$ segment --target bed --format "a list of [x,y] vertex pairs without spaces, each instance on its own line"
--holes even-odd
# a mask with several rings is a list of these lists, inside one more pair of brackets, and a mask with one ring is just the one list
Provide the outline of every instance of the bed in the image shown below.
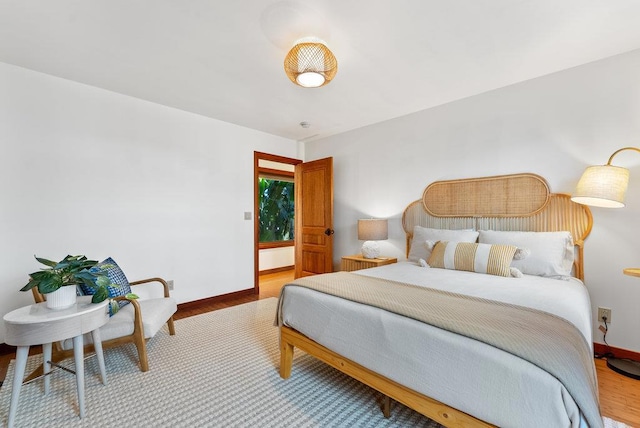
[[[571,202],[568,195],[550,193],[546,180],[532,173],[515,175],[434,182],[426,188],[421,199],[410,203],[403,214],[403,226],[407,236],[407,262],[349,273],[343,272],[299,279],[283,287],[279,304],[280,345],[281,349],[280,376],[286,379],[291,375],[294,346],[304,351],[445,426],[601,426],[592,354],[591,305],[583,280],[583,246],[593,224],[589,208]],[[507,248],[507,276],[477,273],[451,263],[443,269],[428,267],[446,259],[449,249],[471,245],[491,251]],[[549,257],[558,262],[552,266],[543,264]],[[520,251],[520,260],[511,260]]]

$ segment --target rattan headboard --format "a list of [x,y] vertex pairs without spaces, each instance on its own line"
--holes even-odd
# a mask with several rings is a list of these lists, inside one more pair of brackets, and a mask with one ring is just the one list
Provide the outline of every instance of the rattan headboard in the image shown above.
[[584,280],[583,252],[584,241],[591,231],[593,222],[589,207],[572,202],[568,194],[549,194],[548,185],[543,178],[534,174],[516,174],[510,175],[434,182],[426,188],[422,199],[415,201],[408,205],[403,214],[402,222],[406,235],[406,250],[408,257],[414,226],[420,226],[441,229],[463,229],[513,231],[570,231],[576,247],[576,258],[574,264],[574,273],[577,278]]

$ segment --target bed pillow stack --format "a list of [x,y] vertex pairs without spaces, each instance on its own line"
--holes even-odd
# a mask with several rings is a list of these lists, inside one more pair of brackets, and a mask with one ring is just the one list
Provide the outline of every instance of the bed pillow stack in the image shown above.
[[529,255],[521,260],[513,260],[512,266],[519,269],[524,274],[563,279],[570,277],[574,261],[574,245],[571,235],[568,231],[552,232],[514,232],[481,230],[479,234],[479,242],[486,244],[497,244],[512,245],[529,250]]

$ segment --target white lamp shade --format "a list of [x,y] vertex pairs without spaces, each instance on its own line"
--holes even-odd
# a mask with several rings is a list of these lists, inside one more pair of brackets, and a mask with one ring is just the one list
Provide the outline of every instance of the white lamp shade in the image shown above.
[[388,221],[385,219],[362,219],[358,221],[358,240],[364,240],[369,241],[384,240],[388,239]]
[[629,178],[629,172],[626,168],[609,165],[603,165],[601,166],[592,166],[587,168],[580,179],[575,192],[571,199],[575,202],[582,204],[600,207],[616,208],[623,207]]

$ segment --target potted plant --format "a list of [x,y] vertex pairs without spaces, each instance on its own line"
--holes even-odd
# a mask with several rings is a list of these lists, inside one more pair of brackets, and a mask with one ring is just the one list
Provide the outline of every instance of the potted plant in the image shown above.
[[76,299],[76,284],[83,283],[96,291],[92,299],[92,303],[99,303],[110,297],[107,288],[110,282],[105,272],[101,270],[93,272],[89,270],[99,262],[93,260],[89,260],[83,255],[67,256],[59,262],[36,257],[37,261],[48,267],[30,274],[30,281],[20,291],[27,291],[36,286],[41,294],[50,294],[47,299],[47,306],[53,309],[62,309],[72,306]]

